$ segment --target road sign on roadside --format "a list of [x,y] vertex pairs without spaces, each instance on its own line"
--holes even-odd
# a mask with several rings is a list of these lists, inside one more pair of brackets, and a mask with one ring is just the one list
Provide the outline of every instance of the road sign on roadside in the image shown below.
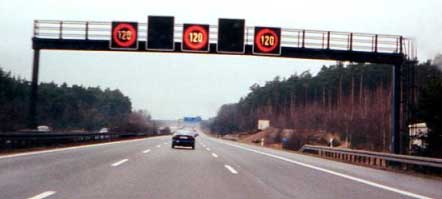
[[258,120],[258,127],[257,125],[258,130],[263,130],[269,127],[270,127],[270,121],[268,120]]
[[280,55],[281,53],[281,29],[279,28],[259,27],[255,27],[255,29],[253,51],[254,54],[273,55]]
[[112,22],[111,36],[110,43],[110,49],[129,50],[137,50],[138,48],[138,23],[134,22]]
[[208,52],[209,50],[209,25],[203,24],[185,24],[183,25],[182,46],[182,51],[199,52]]
[[146,48],[147,50],[170,51],[174,51],[175,47],[174,40],[174,16],[148,16],[147,37]]
[[218,33],[217,52],[222,53],[233,53],[244,54],[245,50],[244,40],[245,32],[245,20],[241,19],[226,19],[220,18],[218,24]]

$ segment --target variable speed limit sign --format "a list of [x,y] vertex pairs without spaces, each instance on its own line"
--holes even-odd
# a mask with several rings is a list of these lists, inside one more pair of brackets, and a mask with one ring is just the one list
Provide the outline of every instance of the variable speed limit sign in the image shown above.
[[259,27],[255,27],[254,41],[253,52],[254,54],[273,55],[280,55],[281,53],[281,44],[280,46],[281,38],[281,29],[279,28]]
[[131,50],[137,50],[138,48],[138,23],[134,22],[112,22],[111,38],[110,43],[110,49]]
[[197,24],[185,24],[183,25],[182,46],[182,51],[199,52],[208,52],[209,50],[209,25]]

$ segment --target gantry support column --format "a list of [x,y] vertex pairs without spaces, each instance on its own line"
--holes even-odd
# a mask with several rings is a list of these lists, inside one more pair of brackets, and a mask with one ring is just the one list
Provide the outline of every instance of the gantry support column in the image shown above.
[[38,92],[38,83],[39,69],[40,53],[40,49],[34,49],[33,60],[32,80],[31,87],[31,92],[29,104],[29,115],[28,128],[36,128],[37,126],[37,112]]

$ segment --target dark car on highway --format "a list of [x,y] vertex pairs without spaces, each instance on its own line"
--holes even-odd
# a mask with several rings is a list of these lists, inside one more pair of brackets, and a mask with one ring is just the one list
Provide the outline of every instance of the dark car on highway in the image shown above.
[[192,147],[192,149],[195,149],[195,133],[191,131],[180,130],[173,134],[171,147],[174,148],[177,146]]

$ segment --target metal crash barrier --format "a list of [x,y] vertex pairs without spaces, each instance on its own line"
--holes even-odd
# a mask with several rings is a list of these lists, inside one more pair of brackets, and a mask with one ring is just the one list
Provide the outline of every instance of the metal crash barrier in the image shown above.
[[91,133],[87,132],[83,133],[57,132],[16,132],[12,133],[0,133],[0,150],[7,150],[25,148],[38,147],[55,146],[59,145],[72,144],[84,142],[98,142],[111,141],[121,139],[130,138],[151,136],[153,133]]
[[417,170],[425,172],[436,172],[442,175],[442,159],[422,157],[406,155],[400,155],[387,153],[375,152],[360,150],[356,150],[341,148],[334,148],[322,146],[304,145],[299,151],[304,153],[308,153],[317,155],[321,157],[340,160],[342,161],[384,168],[391,167],[399,167],[405,170]]

